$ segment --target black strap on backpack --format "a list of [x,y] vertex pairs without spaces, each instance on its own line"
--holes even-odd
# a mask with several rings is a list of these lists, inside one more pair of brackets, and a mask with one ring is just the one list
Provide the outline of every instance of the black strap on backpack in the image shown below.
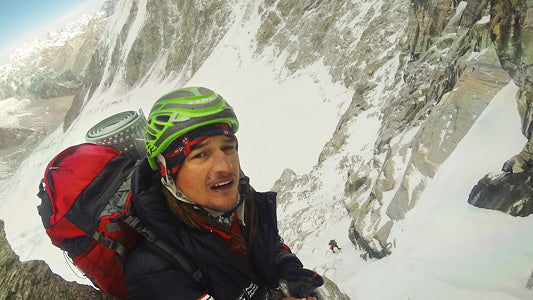
[[194,268],[192,265],[181,253],[170,246],[158,237],[136,217],[129,215],[123,222],[127,224],[141,234],[146,239],[151,250],[165,258],[167,258],[177,267],[183,270],[191,276],[194,280],[198,282],[203,286],[205,286],[203,279],[203,274],[199,268]]
[[[169,245],[158,237],[136,217],[131,214],[131,209],[127,215],[122,216],[120,221],[132,228],[148,241],[149,250],[170,261],[175,267],[183,270],[204,287],[206,287],[201,270],[197,267],[193,267],[190,261],[185,258],[181,253]],[[133,171],[132,172],[120,187],[114,197],[120,198],[123,197],[129,197],[131,189],[131,178]],[[121,249],[114,248],[120,253]]]

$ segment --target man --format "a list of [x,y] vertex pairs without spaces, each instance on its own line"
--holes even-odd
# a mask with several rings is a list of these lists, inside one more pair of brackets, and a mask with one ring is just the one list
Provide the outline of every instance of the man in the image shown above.
[[330,240],[329,244],[330,246],[331,251],[334,253],[335,253],[334,247],[335,249],[335,247],[340,250],[342,249],[338,246],[338,245],[336,241],[337,240]]
[[323,283],[322,278],[314,272],[303,268],[300,261],[281,240],[278,234],[274,192],[260,193],[253,190],[240,168],[236,134],[239,124],[232,108],[220,95],[206,88],[194,87],[180,89],[169,93],[157,100],[150,113],[146,132],[147,158],[139,163],[132,179],[132,198],[135,215],[157,236],[184,256],[202,273],[202,280],[197,280],[173,263],[166,255],[155,250],[146,240],[142,240],[130,254],[125,268],[128,299],[315,299],[315,289]]

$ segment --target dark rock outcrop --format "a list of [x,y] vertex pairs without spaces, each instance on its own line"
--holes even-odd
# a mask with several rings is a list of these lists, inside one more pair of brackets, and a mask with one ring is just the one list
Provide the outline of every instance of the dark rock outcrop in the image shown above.
[[469,203],[478,207],[499,210],[514,216],[524,217],[533,213],[533,171],[526,171],[528,172],[512,173],[510,172],[501,174],[495,177],[488,175],[479,181],[477,185],[473,188],[469,198]]

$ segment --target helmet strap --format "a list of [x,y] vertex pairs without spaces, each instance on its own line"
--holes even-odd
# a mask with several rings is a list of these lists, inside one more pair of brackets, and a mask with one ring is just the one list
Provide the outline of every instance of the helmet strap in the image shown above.
[[177,188],[173,179],[169,171],[166,166],[166,160],[162,154],[157,154],[156,160],[161,170],[161,181],[164,187],[177,199],[183,202],[195,205],[197,205],[191,200]]

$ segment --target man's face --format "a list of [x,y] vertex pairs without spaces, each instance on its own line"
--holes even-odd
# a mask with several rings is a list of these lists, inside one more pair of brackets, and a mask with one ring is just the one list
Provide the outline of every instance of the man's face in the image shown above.
[[237,202],[239,173],[239,159],[235,140],[230,137],[222,135],[218,135],[207,138],[200,143],[196,145],[195,149],[187,156],[179,171],[175,181],[176,187],[180,190],[191,200],[197,204],[220,212],[226,212],[234,208]]

